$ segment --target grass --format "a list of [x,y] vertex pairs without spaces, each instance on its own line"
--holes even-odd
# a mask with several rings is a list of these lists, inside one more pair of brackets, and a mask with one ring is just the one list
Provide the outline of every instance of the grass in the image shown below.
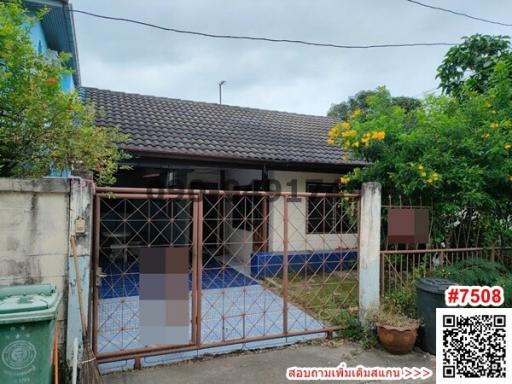
[[[343,310],[353,311],[357,310],[358,283],[357,278],[357,271],[350,272],[340,272],[320,274],[313,276],[290,274],[288,278],[288,297],[290,302],[310,314],[317,319],[326,323],[333,325],[339,325],[340,319],[340,315]],[[279,293],[281,293],[282,281],[281,277],[270,279],[265,279],[264,285],[270,288],[278,288]]]

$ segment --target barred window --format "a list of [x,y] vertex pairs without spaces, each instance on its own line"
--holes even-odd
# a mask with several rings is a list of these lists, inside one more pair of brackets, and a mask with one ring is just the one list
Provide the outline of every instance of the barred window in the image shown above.
[[[339,205],[339,198],[331,196],[327,197],[323,196],[311,196],[307,198],[307,234],[318,234],[341,233],[342,229],[342,217],[341,208]],[[339,189],[337,183],[326,183],[308,182],[306,185],[306,191],[312,193],[338,193]]]

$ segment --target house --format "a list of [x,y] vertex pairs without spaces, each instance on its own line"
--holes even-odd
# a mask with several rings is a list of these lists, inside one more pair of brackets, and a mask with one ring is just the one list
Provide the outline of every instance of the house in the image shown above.
[[[96,346],[99,361],[113,361],[136,355],[136,351],[145,345],[161,344],[161,337],[144,343],[144,318],[154,311],[136,310],[142,307],[143,267],[141,263],[148,248],[188,248],[189,261],[179,269],[189,275],[180,306],[171,310],[183,314],[182,323],[189,330],[177,344],[189,351],[215,345],[231,344],[242,339],[247,341],[274,338],[293,333],[325,332],[332,325],[334,310],[326,317],[322,300],[354,303],[354,294],[357,290],[356,268],[358,221],[358,194],[352,194],[345,203],[339,193],[339,177],[364,163],[342,159],[343,150],[326,144],[327,133],[337,121],[331,118],[142,95],[84,87],[80,91],[83,99],[97,108],[96,124],[103,127],[118,126],[130,138],[121,146],[133,156],[128,162],[132,168],[118,172],[116,186],[96,188],[95,259],[101,275],[101,283],[95,294],[98,335]],[[291,303],[284,299],[283,275],[300,291],[330,285],[334,295]],[[145,352],[154,355],[169,353],[174,349]],[[129,314],[125,320],[119,318],[119,310]]]
[[31,30],[31,37],[34,49],[41,54],[45,54],[49,57],[56,55],[61,52],[72,54],[67,66],[73,70],[73,74],[68,74],[61,79],[61,86],[63,90],[68,92],[73,90],[80,85],[80,77],[78,55],[75,33],[75,29],[74,20],[72,14],[72,7],[67,0],[24,0],[23,5],[31,12],[35,13],[42,9],[48,9],[42,20],[36,23]]
[[[215,190],[248,190],[290,192],[335,193],[339,191],[338,178],[364,162],[342,160],[343,150],[326,144],[326,134],[336,122],[333,118],[191,101],[118,92],[85,87],[80,89],[84,100],[93,103],[100,112],[97,118],[97,124],[104,127],[117,126],[130,137],[123,146],[133,157],[129,163],[133,169],[119,173],[116,186],[125,187],[202,189]],[[304,228],[302,244],[294,244],[294,248],[303,250],[313,247],[320,247],[318,235],[340,233],[332,225],[336,220],[336,209],[329,212],[330,206],[316,209],[326,222],[316,226],[313,214],[295,218],[297,227]],[[271,232],[267,251],[282,251],[282,231],[276,236]],[[334,235],[332,244],[323,244],[323,248],[355,248],[355,239],[347,235],[342,244],[335,244]],[[214,223],[219,220],[219,210],[211,210],[204,221]],[[251,250],[239,250],[237,257],[247,260]],[[272,207],[283,203],[278,199],[270,202],[269,212],[274,212]],[[302,200],[301,212],[307,212],[307,199]],[[251,235],[242,229],[244,239]],[[279,218],[270,216],[270,220],[277,222]]]
[[[342,160],[343,151],[326,143],[327,133],[336,122],[330,118],[132,94],[81,87],[71,8],[67,1],[25,1],[25,5],[34,12],[46,5],[50,11],[31,29],[35,49],[50,57],[60,50],[73,54],[69,64],[76,72],[62,79],[63,91],[79,90],[84,101],[93,103],[98,110],[96,124],[106,127],[117,126],[130,137],[122,147],[131,154],[130,169],[119,170],[116,186],[94,188],[89,182],[78,178],[52,177],[32,182],[21,180],[0,180],[3,201],[0,215],[9,225],[0,241],[3,245],[1,281],[8,284],[51,283],[65,296],[57,319],[68,362],[72,361],[73,339],[81,339],[75,271],[69,248],[71,237],[77,240],[79,272],[83,278],[83,298],[92,312],[87,313],[93,350],[105,370],[186,358],[204,353],[233,350],[250,343],[255,347],[288,343],[333,332],[338,309],[357,306],[358,193],[340,196],[338,178],[363,162]],[[167,258],[157,267],[148,267],[148,257],[160,258],[162,250]],[[158,303],[149,303],[143,291],[151,289]]]

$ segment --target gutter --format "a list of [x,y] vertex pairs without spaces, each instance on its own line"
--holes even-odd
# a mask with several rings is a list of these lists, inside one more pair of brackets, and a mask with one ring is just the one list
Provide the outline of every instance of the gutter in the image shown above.
[[[336,172],[350,170],[356,167],[366,166],[365,162],[360,161],[346,162],[337,164],[333,163],[311,162],[299,162],[284,160],[252,159],[213,155],[202,155],[187,153],[180,153],[157,150],[150,151],[130,146],[121,146],[122,149],[130,153],[139,157],[158,160],[176,160],[180,162],[200,162],[211,167],[213,163],[219,163],[234,168],[248,168],[252,167],[261,168],[266,168],[270,170],[288,170],[292,169],[301,170],[322,170],[326,172]],[[129,163],[138,164],[144,163],[143,161],[139,162],[134,158],[132,161],[128,160]]]

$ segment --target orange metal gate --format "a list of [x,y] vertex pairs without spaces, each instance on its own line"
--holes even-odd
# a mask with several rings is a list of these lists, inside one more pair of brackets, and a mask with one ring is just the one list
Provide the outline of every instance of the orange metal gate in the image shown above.
[[[344,318],[357,310],[358,285],[357,276],[359,194],[299,193],[280,193],[256,191],[181,190],[171,189],[97,188],[95,199],[92,337],[93,347],[99,362],[107,362],[152,356],[229,345],[336,331],[341,327]],[[189,254],[189,277],[190,321],[188,342],[178,345],[141,345],[139,334],[139,249],[148,247],[186,247]]]

